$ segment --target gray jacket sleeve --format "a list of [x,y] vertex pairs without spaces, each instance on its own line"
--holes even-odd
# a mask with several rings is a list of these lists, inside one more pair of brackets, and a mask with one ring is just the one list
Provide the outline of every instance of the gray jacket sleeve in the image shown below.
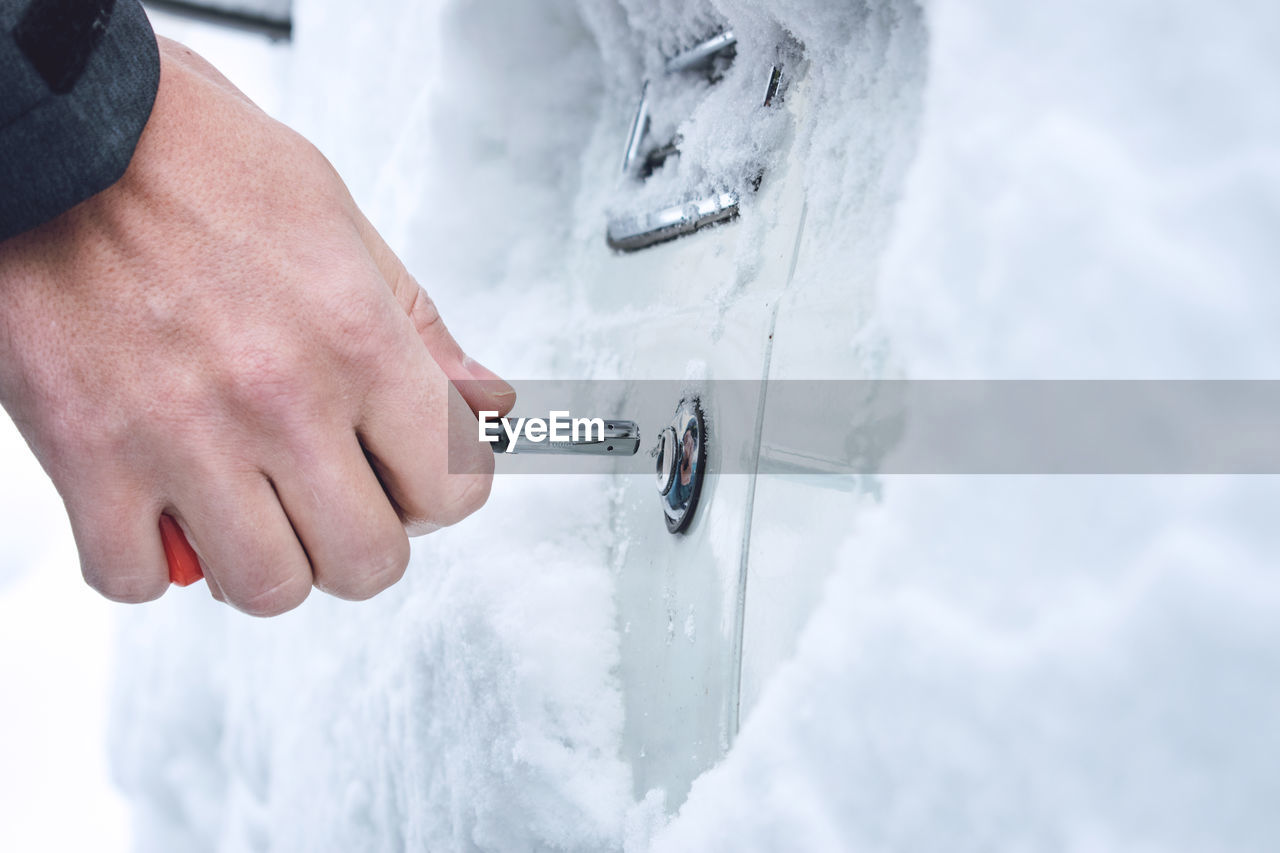
[[159,82],[160,64],[156,40],[138,0],[0,0],[0,241],[44,223],[114,183],[123,175],[151,112]]

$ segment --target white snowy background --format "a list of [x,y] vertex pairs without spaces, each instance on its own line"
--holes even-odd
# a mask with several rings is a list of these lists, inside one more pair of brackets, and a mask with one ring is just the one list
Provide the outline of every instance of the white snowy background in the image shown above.
[[[0,847],[27,850],[126,844],[126,805],[108,786],[107,746],[141,850],[252,849],[1273,850],[1280,841],[1280,546],[1275,478],[886,478],[879,500],[850,497],[849,524],[806,531],[844,544],[793,656],[771,680],[724,761],[702,777],[674,820],[635,798],[623,762],[608,528],[580,514],[583,481],[500,481],[488,508],[455,529],[419,541],[407,580],[371,603],[347,604],[314,595],[299,611],[262,623],[225,611],[194,587],[137,609],[107,606],[82,587],[55,498],[10,432],[0,454],[0,680],[5,694],[0,739]],[[706,3],[488,0],[300,2],[295,43],[283,52],[179,32],[328,154],[476,358],[508,376],[579,375],[598,355],[560,347],[575,254],[606,201],[586,163],[607,140],[653,56],[727,19],[749,48],[788,33],[806,46],[814,107],[789,130],[804,158],[811,248],[796,273],[801,291],[850,280],[845,349],[813,355],[859,376],[889,369],[913,377],[1122,378],[1277,378],[1280,301],[1280,6],[1263,2],[953,3],[712,0]],[[687,131],[687,146],[709,152],[728,119],[711,108]],[[746,208],[739,228],[761,228],[769,213]]]

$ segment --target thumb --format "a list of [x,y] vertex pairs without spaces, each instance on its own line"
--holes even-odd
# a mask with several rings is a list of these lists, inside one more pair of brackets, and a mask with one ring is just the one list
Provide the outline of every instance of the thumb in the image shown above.
[[515,403],[515,391],[511,386],[486,367],[466,355],[445,325],[434,302],[417,282],[406,273],[401,286],[410,292],[403,295],[397,292],[397,297],[433,358],[453,383],[473,411],[496,410],[501,416],[509,413]]
[[501,415],[509,413],[514,405],[516,395],[514,389],[496,374],[465,354],[444,323],[434,302],[367,220],[361,215],[361,236],[384,279],[390,287],[397,301],[405,311],[422,341],[437,364],[458,390],[473,412],[496,411]]

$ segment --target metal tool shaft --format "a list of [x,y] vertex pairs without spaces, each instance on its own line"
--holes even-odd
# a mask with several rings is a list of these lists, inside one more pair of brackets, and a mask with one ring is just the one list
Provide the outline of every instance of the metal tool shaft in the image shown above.
[[548,436],[539,441],[532,440],[523,432],[516,436],[514,445],[505,431],[497,431],[497,441],[491,444],[495,453],[586,455],[633,455],[638,451],[641,439],[638,424],[629,420],[604,420],[603,436],[598,430],[586,430],[586,435],[567,441],[554,441]]

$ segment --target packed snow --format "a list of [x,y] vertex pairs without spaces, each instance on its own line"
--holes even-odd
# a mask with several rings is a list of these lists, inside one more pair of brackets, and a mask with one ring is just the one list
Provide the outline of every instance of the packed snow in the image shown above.
[[[736,740],[679,805],[657,790],[636,792],[625,760],[614,557],[626,545],[606,519],[581,509],[609,502],[609,478],[501,478],[486,509],[457,527],[417,541],[406,580],[374,601],[352,605],[314,594],[300,610],[266,622],[232,613],[192,588],[122,612],[111,742],[116,777],[132,802],[140,850],[709,850],[1272,849],[1280,835],[1280,680],[1280,535],[1272,518],[1280,490],[1274,478],[896,477],[813,494],[761,478],[752,542],[808,579],[794,651],[754,693]],[[806,193],[805,231],[790,290],[780,297],[773,377],[1266,378],[1276,373],[1280,203],[1280,8],[1273,4],[944,2],[796,0],[437,2],[299,0],[280,113],[326,152],[473,356],[512,379],[594,376],[609,354],[581,349],[571,323],[597,322],[581,305],[583,257],[600,250],[606,216],[621,209],[615,171],[640,85],[671,52],[730,24],[739,38],[738,61],[684,122],[660,128],[684,136],[682,160],[661,170],[637,205],[678,184],[709,188],[792,162]],[[802,50],[804,72],[791,109],[743,122],[735,104],[755,85],[752,60],[784,44]],[[738,230],[759,235],[773,222],[747,195]],[[746,251],[728,260],[749,277],[756,259]],[[697,295],[729,305],[736,292]]]

